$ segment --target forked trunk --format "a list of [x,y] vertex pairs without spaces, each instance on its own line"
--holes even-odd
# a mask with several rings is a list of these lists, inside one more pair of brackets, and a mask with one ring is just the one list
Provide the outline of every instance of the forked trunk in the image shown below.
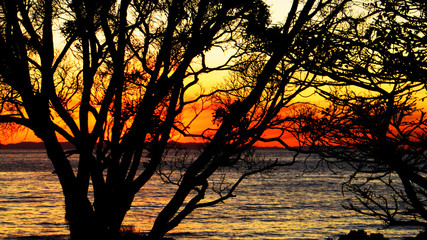
[[[112,204],[115,203],[114,198],[107,198],[103,199],[104,204],[100,205],[94,210],[89,200],[84,196],[76,197],[78,196],[73,196],[66,200],[66,217],[69,227],[71,240],[93,240],[97,239],[108,240],[116,240],[120,239],[120,229],[125,216],[130,207],[130,203]],[[116,199],[120,198],[118,195]]]
[[[88,214],[83,212],[75,211],[74,210],[73,217],[67,217],[70,232],[70,236],[71,240],[93,240],[97,239],[108,240],[116,240],[120,239],[120,231],[123,218],[115,218],[111,221],[106,222],[95,216],[98,214]],[[106,214],[101,214],[104,216]]]
[[65,204],[66,215],[65,217],[69,227],[71,240],[75,240],[82,239],[82,240],[97,239],[96,237],[103,231],[101,227],[94,217],[95,217],[92,207],[88,199],[83,196],[78,196],[78,194],[73,194],[70,196],[66,195]]

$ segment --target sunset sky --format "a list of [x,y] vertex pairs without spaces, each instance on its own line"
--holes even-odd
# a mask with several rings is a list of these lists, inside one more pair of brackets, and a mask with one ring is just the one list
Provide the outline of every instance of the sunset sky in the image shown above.
[[[21,128],[20,131],[5,132],[2,134],[0,134],[0,144],[6,144],[24,142],[39,142],[40,140],[34,135],[32,131],[25,129]],[[290,7],[292,0],[266,0],[265,2],[270,5],[271,9],[273,23],[282,22],[286,18],[286,14]],[[205,111],[200,117],[199,122],[194,124],[193,129],[196,133],[206,128],[206,122],[209,126],[211,123],[211,119],[212,113],[209,111]],[[226,77],[226,73],[213,73],[206,76],[206,79],[203,79],[204,87],[207,88],[214,86],[217,82],[222,80]],[[227,53],[224,53],[217,49],[208,55],[212,65],[218,64],[226,57]],[[189,139],[185,139],[180,138],[180,141],[190,142],[195,140]],[[62,44],[60,40],[58,40],[58,44]]]
[[[0,134],[0,185],[5,186],[0,197],[6,199],[0,209],[6,220],[0,223],[0,239],[23,236],[58,239],[135,238],[160,239],[164,236],[182,238],[227,239],[231,237],[254,238],[336,238],[355,225],[374,238],[380,224],[404,224],[397,230],[386,228],[395,238],[410,234],[407,228],[427,224],[424,214],[427,204],[419,204],[427,196],[424,143],[427,133],[427,87],[424,77],[427,42],[427,27],[417,27],[427,19],[422,8],[410,13],[400,13],[411,1],[367,3],[363,1],[277,0],[222,2],[196,0],[182,1],[167,0],[158,2],[116,1],[105,3],[67,1],[49,2],[36,0],[23,3],[0,4],[1,30],[0,51],[0,107],[2,127]],[[266,21],[268,14],[262,1],[270,6],[271,22]]]

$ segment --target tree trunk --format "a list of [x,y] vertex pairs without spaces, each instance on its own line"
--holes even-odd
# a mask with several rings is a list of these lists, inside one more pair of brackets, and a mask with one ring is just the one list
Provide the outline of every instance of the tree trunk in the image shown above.
[[65,218],[68,223],[69,227],[71,240],[76,240],[83,239],[81,240],[97,239],[101,239],[97,237],[103,236],[102,232],[103,232],[102,228],[99,224],[94,218],[94,214],[91,208],[89,201],[85,200],[82,197],[72,196],[66,198],[65,202],[66,214]]
[[92,240],[96,239],[109,240],[116,240],[120,239],[120,229],[125,216],[130,207],[130,203],[126,206],[122,204],[115,204],[120,197],[102,199],[107,203],[95,210],[94,210],[90,202],[84,196],[80,195],[81,197],[72,195],[71,200],[66,200],[66,219],[68,222],[71,240]]
[[178,211],[183,204],[186,198],[191,191],[191,189],[193,182],[188,180],[188,176],[184,178],[181,186],[179,187],[174,196],[158,215],[150,232],[148,236],[150,240],[158,240],[163,239],[167,232],[173,228],[170,223],[171,220]]

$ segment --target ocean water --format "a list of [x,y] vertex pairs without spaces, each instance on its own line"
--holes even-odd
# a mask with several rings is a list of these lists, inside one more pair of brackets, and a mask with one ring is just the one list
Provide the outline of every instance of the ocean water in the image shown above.
[[[341,185],[347,178],[350,172],[342,171],[338,173],[333,173],[323,166],[313,171],[307,171],[307,166],[317,163],[315,157],[304,161],[298,161],[293,166],[277,169],[267,174],[251,176],[240,185],[236,192],[236,197],[215,206],[197,210],[169,234],[176,239],[325,239],[329,237],[336,237],[351,230],[364,229],[369,233],[378,232],[393,240],[416,235],[420,229],[412,228],[385,228],[380,221],[343,209],[342,205],[352,197],[341,193]],[[40,239],[67,239],[68,230],[64,218],[64,206],[61,188],[45,153],[40,150],[0,150],[0,239],[16,239],[20,237],[36,236]],[[156,215],[174,191],[174,186],[165,184],[157,177],[139,192],[123,224],[142,232],[149,230]],[[260,150],[260,154],[267,159],[277,159],[281,161],[291,161],[291,155],[281,150]],[[228,170],[217,175],[218,179],[224,174],[231,180],[238,178],[239,173],[233,170]]]

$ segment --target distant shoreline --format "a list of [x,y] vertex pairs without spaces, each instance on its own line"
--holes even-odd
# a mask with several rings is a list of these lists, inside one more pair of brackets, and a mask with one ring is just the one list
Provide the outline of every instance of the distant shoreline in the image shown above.
[[0,146],[0,150],[8,150],[13,149],[11,150],[17,149],[15,150],[22,149],[36,149],[41,150],[45,149],[44,147],[44,143],[40,142],[20,142],[22,143],[4,144],[6,145],[1,144]]
[[[26,150],[24,149],[31,150],[43,150],[45,149],[44,144],[43,142],[22,142],[20,143],[8,144],[2,145],[4,144],[0,144],[0,150]],[[200,149],[202,148],[204,144],[202,143],[185,143],[173,142],[169,144],[171,145],[171,147],[190,149]],[[62,145],[64,149],[74,149],[74,145],[71,144],[67,142],[61,142],[61,146]],[[255,148],[260,149],[279,150],[284,148],[276,147],[257,147]]]

